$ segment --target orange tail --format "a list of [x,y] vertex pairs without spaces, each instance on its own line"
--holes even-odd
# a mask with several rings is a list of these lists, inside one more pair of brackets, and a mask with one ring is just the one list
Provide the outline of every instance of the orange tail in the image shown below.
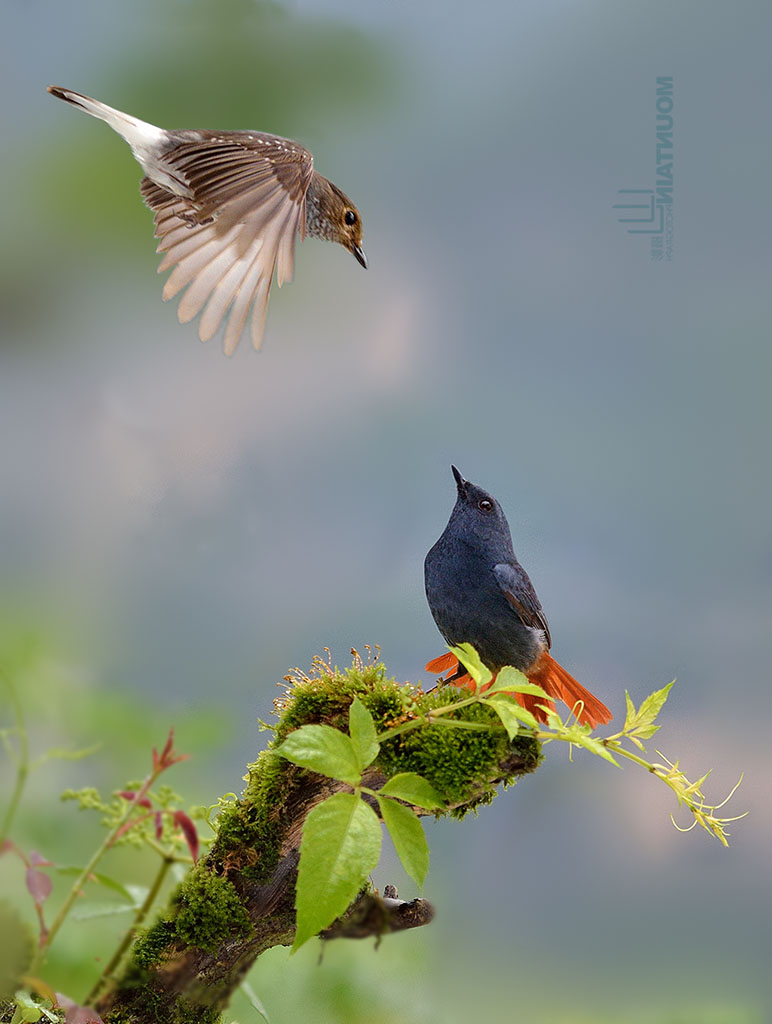
[[[425,665],[425,670],[436,674],[445,673],[445,679],[457,672],[459,668],[459,664],[457,658],[450,652],[447,653],[431,660]],[[468,688],[472,688],[472,679],[468,674],[464,674],[452,680],[452,685]]]
[[[587,724],[592,728],[610,721],[613,716],[607,707],[576,680],[556,661],[545,651],[533,667],[526,674],[529,681],[542,687],[550,697],[561,700],[576,714],[580,723]],[[539,703],[539,698],[528,695],[522,695],[528,698],[529,703],[521,702],[541,721],[546,721],[546,715],[540,708],[529,706],[530,702]]]
[[[549,696],[548,700],[529,694],[512,694],[516,699],[541,722],[546,723],[548,717],[539,704],[552,704],[554,699],[560,700],[578,715],[580,723],[587,724],[592,728],[610,721],[613,716],[607,707],[576,680],[545,651],[536,664],[526,674],[529,681],[542,687]],[[448,653],[432,660],[426,666],[426,670],[435,673],[446,673],[446,678],[458,670],[458,661],[452,653]],[[453,685],[470,687],[472,681],[467,674],[452,680]]]

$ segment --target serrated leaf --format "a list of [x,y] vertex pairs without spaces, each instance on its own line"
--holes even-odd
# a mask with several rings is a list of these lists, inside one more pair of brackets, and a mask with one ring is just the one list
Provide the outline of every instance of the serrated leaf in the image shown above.
[[649,738],[654,732],[647,732],[654,724],[656,718],[666,701],[670,690],[674,684],[674,680],[663,688],[650,694],[642,703],[636,712],[631,699],[627,695],[627,712],[625,726],[625,731],[643,738]]
[[429,866],[429,847],[420,821],[411,809],[387,797],[378,797],[380,811],[401,862],[407,874],[422,888]]
[[588,750],[613,764],[618,767],[620,767],[618,762],[604,744],[596,738],[578,731],[576,734],[571,736],[571,742]]
[[370,765],[379,752],[380,746],[377,740],[376,728],[372,716],[359,698],[355,696],[350,707],[349,720],[349,727],[350,737],[358,764],[360,772]]
[[674,680],[661,689],[650,694],[642,703],[636,715],[636,726],[638,729],[642,726],[653,724],[655,719],[667,700],[669,692],[674,684]]
[[336,793],[312,809],[306,818],[301,842],[296,895],[297,924],[293,951],[329,925],[347,909],[378,862],[382,838],[379,820],[372,808],[354,794]]
[[514,739],[522,727],[533,729],[538,729],[538,722],[532,713],[504,694],[496,694],[486,702],[495,710],[506,730],[510,740]]
[[636,710],[629,692],[625,689],[626,709],[626,716],[623,731],[628,731],[633,725],[636,714]]
[[647,739],[652,738],[655,734],[660,729],[659,725],[655,724],[640,728],[641,727],[635,728],[635,737],[642,739]]
[[496,679],[486,691],[486,695],[504,691],[512,693],[516,692],[530,694],[544,698],[548,696],[545,690],[537,684],[531,683],[523,673],[511,666],[506,666],[500,670]]
[[276,752],[299,766],[310,769],[324,775],[355,785],[359,783],[361,776],[357,757],[350,737],[330,726],[314,724],[302,726],[289,734]]
[[443,807],[444,803],[440,795],[426,779],[414,772],[402,772],[392,777],[380,790],[381,794],[402,800],[408,803],[425,809],[432,810]]
[[492,674],[488,668],[483,664],[475,648],[470,643],[463,643],[450,648],[452,652],[458,659],[472,678],[478,688],[490,682],[492,678]]

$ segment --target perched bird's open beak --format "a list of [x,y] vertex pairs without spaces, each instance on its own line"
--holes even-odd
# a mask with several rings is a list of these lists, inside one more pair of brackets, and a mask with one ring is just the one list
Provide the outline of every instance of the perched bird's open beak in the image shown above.
[[366,255],[363,249],[359,245],[355,245],[351,248],[352,253],[363,268],[367,269],[367,260]]
[[454,477],[456,481],[459,494],[463,494],[466,485],[466,481],[455,466],[452,465],[451,467]]

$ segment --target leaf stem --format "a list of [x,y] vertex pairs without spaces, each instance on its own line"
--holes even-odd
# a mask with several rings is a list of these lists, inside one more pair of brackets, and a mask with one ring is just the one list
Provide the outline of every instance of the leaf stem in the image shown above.
[[478,702],[479,698],[474,696],[457,702],[432,710],[377,735],[376,740],[381,743],[420,726],[433,724],[452,725],[465,728],[488,729],[488,725],[475,723],[443,722],[435,722],[436,719],[453,711]]
[[105,987],[136,935],[138,929],[142,924],[155,903],[163,883],[170,868],[179,859],[168,850],[162,858],[158,872],[142,904],[137,910],[132,923],[126,931],[118,947],[110,960],[101,973],[85,1000],[85,1006],[92,1006]]
[[[23,716],[22,706],[15,685],[3,670],[2,677],[9,692],[15,721],[15,731],[18,737],[19,747],[18,755],[11,754],[16,763],[16,776],[13,791],[0,828],[0,847],[8,835],[19,805],[29,772],[29,742]],[[12,748],[8,745],[9,753],[12,753]]]
[[47,951],[73,905],[98,863],[113,843],[156,779],[168,766],[163,760],[154,758],[154,767],[128,804],[124,813],[104,839],[74,882],[47,934],[36,953],[30,972],[34,974],[44,959]]

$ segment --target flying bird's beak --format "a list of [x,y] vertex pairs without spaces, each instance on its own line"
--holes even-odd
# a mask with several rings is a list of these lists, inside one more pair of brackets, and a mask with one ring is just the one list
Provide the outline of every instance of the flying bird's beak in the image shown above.
[[363,268],[367,269],[367,260],[366,255],[363,249],[359,245],[354,245],[351,250],[352,253]]
[[466,485],[466,481],[455,466],[451,465],[451,469],[456,482],[459,495],[463,495]]

